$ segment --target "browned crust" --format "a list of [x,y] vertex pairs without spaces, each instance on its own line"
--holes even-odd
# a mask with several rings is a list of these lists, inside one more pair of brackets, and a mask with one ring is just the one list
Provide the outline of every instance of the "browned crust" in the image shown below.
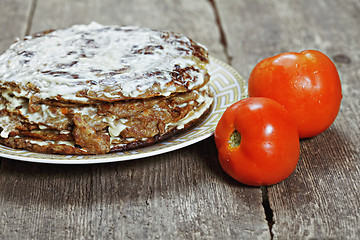
[[[79,155],[86,155],[93,154],[92,152],[88,152],[80,148],[71,146],[65,144],[47,143],[47,145],[45,141],[39,141],[39,139],[34,139],[30,137],[13,137],[9,136],[8,138],[0,138],[0,143],[4,145],[12,148],[23,149],[28,150],[34,152],[52,154]],[[159,142],[167,139],[174,136],[187,131],[194,127],[204,120],[211,113],[212,105],[202,114],[202,116],[186,124],[183,129],[177,129],[176,127],[165,133],[160,135],[157,135],[144,141],[138,140],[140,141],[131,142],[127,144],[122,144],[116,145],[111,147],[110,153],[124,151],[153,145]],[[35,144],[30,142],[32,140],[36,140],[44,144],[42,145]]]
[[40,145],[29,142],[29,140],[33,140],[30,138],[21,138],[10,137],[6,138],[0,138],[0,143],[6,146],[13,148],[29,150],[29,151],[41,153],[56,154],[75,155],[88,154],[87,152],[79,148],[74,147],[64,144],[55,144],[49,143],[46,145]]
[[[6,113],[10,115],[17,124],[14,131],[10,133],[8,138],[0,138],[0,143],[13,148],[25,149],[35,152],[43,153],[66,154],[101,154],[109,152],[115,152],[139,148],[155,144],[163,140],[188,130],[204,119],[210,112],[211,106],[201,117],[186,124],[183,129],[174,128],[164,133],[165,129],[159,134],[145,140],[136,140],[135,142],[123,143],[110,147],[107,140],[108,148],[103,151],[85,149],[80,147],[89,146],[88,140],[99,140],[98,135],[101,138],[110,138],[108,134],[101,132],[104,128],[101,124],[94,126],[94,133],[90,134],[92,129],[83,124],[78,124],[84,131],[76,131],[76,129],[70,134],[59,134],[62,129],[69,129],[69,125],[61,125],[51,126],[52,130],[46,131],[41,130],[37,125],[32,125],[25,120],[25,125],[18,118],[26,118],[14,112]],[[154,83],[154,87],[145,92],[134,99],[123,95],[119,93],[117,98],[111,97],[107,97],[108,88],[98,92],[87,90],[77,92],[77,96],[87,98],[89,101],[73,100],[68,100],[59,95],[51,99],[42,99],[34,95],[29,98],[29,112],[34,113],[41,110],[39,104],[43,104],[48,105],[61,112],[67,117],[71,115],[68,111],[67,107],[84,107],[90,105],[98,106],[100,115],[105,114],[108,112],[119,117],[126,117],[135,114],[123,104],[128,103],[130,108],[137,99],[142,99],[141,103],[145,103],[143,108],[136,106],[138,111],[146,108],[155,102],[170,97]],[[181,68],[176,64],[171,74],[172,80],[169,85],[174,85],[177,89],[170,95],[189,91],[190,85],[193,80],[189,74],[192,71],[200,71],[191,67]],[[203,47],[190,39],[191,43],[191,52],[196,62],[201,65],[209,62],[208,53]],[[14,83],[4,83],[1,88],[20,92],[21,87]],[[177,41],[177,34],[167,32],[161,35],[167,41]],[[205,68],[204,81],[200,86],[195,86],[197,90],[209,82],[210,77]],[[26,89],[34,93],[39,91],[32,83],[28,83]],[[32,37],[40,37],[50,33],[55,30],[51,30],[36,34]],[[75,142],[74,147],[60,142],[63,141],[71,141]],[[62,73],[61,71],[49,72],[46,71],[47,74],[56,73]],[[139,49],[142,51],[151,51],[151,49]],[[82,136],[83,132],[92,136]],[[87,82],[84,86],[90,85],[93,83]],[[150,72],[146,74],[156,74],[156,72]],[[119,108],[120,101],[123,106]],[[32,142],[37,140],[39,144]],[[67,110],[64,114],[62,110]],[[83,122],[87,122],[86,118]]]
[[110,151],[111,152],[116,152],[128,150],[135,149],[148,146],[153,145],[159,142],[167,139],[174,136],[187,131],[195,127],[207,118],[207,116],[210,114],[212,107],[211,105],[203,114],[200,118],[194,120],[186,124],[185,124],[183,129],[177,129],[176,127],[169,131],[163,134],[160,134],[156,135],[152,138],[148,138],[148,139],[144,141],[140,140],[139,141],[131,142],[127,144],[122,144],[117,146],[113,146]]

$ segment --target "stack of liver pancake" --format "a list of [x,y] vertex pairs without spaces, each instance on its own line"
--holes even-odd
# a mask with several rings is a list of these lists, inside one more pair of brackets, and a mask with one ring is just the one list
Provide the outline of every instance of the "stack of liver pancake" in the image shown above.
[[0,90],[1,94],[0,115],[0,143],[13,148],[20,148],[36,152],[66,154],[101,154],[132,149],[153,144],[189,128],[206,116],[210,111],[213,99],[208,87],[209,75],[207,71],[209,57],[206,48],[183,35],[165,31],[158,31],[137,27],[104,26],[97,23],[86,25],[75,25],[69,28],[40,33],[15,42],[0,57]]

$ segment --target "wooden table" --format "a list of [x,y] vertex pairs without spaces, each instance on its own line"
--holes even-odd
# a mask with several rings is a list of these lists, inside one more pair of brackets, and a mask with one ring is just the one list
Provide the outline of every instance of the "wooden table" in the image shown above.
[[264,188],[244,186],[229,178],[222,170],[217,160],[217,151],[212,137],[183,149],[152,157],[130,161],[89,165],[57,165],[32,163],[6,159],[0,159],[0,239],[360,239],[360,173],[360,114],[360,4],[358,0],[280,1],[213,0],[45,0],[0,0],[0,52],[4,51],[15,38],[46,29],[68,27],[74,24],[95,21],[104,24],[137,25],[180,32],[207,46],[211,54],[231,65],[247,79],[254,65],[263,58],[287,51],[298,51],[306,49],[318,49],[334,60],[341,77],[343,92],[343,100],[339,115],[333,125],[325,132],[311,139],[301,140],[301,156],[296,170],[289,178],[278,184]]

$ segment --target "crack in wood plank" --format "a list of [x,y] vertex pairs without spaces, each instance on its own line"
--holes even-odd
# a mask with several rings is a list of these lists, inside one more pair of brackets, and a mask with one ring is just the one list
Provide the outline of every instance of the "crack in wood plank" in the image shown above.
[[[274,235],[272,229],[272,228],[275,223],[274,219],[273,218],[273,211],[271,208],[268,198],[268,191],[266,186],[262,187],[261,186],[262,196],[262,205],[264,209],[265,217],[266,220],[268,224],[270,237],[271,240],[274,239]],[[227,59],[227,63],[231,66],[232,59],[231,55],[229,53],[228,49],[228,45],[226,37],[226,35],[222,26],[220,15],[217,8],[215,1],[216,0],[209,0],[210,3],[213,9],[220,34],[220,41],[223,46]]]
[[273,216],[273,211],[270,205],[269,200],[268,190],[266,186],[262,186],[261,188],[260,186],[262,193],[262,203],[266,217],[264,218],[267,220],[270,234],[271,238],[271,240],[274,239],[274,234],[272,230],[272,228],[275,223]]
[[26,36],[30,35],[31,28],[32,26],[32,22],[34,15],[37,3],[37,0],[32,0],[30,8],[28,17],[26,25],[25,33],[25,37]]
[[225,54],[227,59],[227,62],[230,66],[231,64],[232,58],[228,51],[228,46],[226,36],[224,31],[222,25],[219,12],[218,11],[215,1],[216,0],[209,0],[210,3],[213,9],[216,20],[217,25],[219,29],[220,35],[220,41],[223,46]]

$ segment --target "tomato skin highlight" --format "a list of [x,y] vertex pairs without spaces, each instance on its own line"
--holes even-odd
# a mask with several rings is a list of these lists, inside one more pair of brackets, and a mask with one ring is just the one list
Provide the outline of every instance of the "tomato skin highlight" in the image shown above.
[[[214,135],[220,164],[226,173],[236,180],[244,184],[252,186],[263,186],[275,184],[287,178],[294,170],[298,162],[300,151],[297,127],[288,112],[278,103],[271,99],[265,98],[248,98],[239,101],[227,108],[217,125]],[[235,130],[239,133],[241,137],[240,144],[234,148],[229,142],[231,136]]]
[[267,97],[275,100],[285,107],[293,117],[298,127],[300,138],[307,138],[315,136],[326,130],[335,120],[340,108],[342,97],[341,82],[335,65],[327,56],[319,51],[313,50],[306,50],[299,53],[293,52],[283,53],[272,57],[266,58],[258,63],[250,74],[248,86],[248,92],[250,97]]

